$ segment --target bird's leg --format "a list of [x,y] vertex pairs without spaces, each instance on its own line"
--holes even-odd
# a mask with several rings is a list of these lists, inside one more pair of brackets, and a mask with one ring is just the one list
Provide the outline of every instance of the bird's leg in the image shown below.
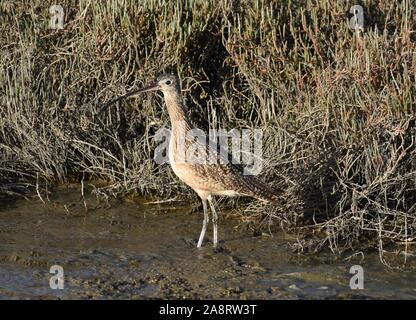
[[200,235],[199,240],[197,246],[199,248],[201,247],[205,234],[209,222],[209,218],[207,208],[207,201],[206,199],[202,199],[203,208],[204,212],[203,226]]
[[211,196],[209,196],[208,199],[212,213],[213,219],[212,217],[213,225],[213,246],[214,248],[217,246],[218,240],[218,223],[217,225],[218,217],[217,212],[216,212],[213,200]]

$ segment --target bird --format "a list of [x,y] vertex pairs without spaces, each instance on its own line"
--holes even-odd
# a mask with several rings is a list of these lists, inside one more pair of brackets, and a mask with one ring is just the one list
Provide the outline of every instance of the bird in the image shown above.
[[[177,177],[196,192],[202,202],[204,216],[201,230],[196,248],[202,247],[209,221],[207,202],[210,207],[212,215],[213,231],[213,248],[217,247],[218,241],[218,216],[214,202],[214,196],[247,196],[274,204],[278,203],[282,191],[274,188],[264,183],[253,175],[246,175],[240,166],[234,161],[229,160],[233,158],[228,152],[208,139],[207,143],[197,142],[187,134],[195,129],[190,120],[188,110],[182,98],[181,86],[179,77],[174,74],[163,74],[150,84],[140,89],[131,91],[110,101],[103,106],[103,110],[117,101],[130,97],[136,97],[146,92],[157,91],[162,92],[172,128],[169,142],[168,153],[169,162],[173,171]],[[198,146],[198,154],[193,157],[187,157],[187,152],[192,147],[194,151],[196,142]]]

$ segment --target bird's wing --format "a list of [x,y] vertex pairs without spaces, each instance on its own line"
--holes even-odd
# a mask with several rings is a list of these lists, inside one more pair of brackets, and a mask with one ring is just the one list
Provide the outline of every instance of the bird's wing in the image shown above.
[[217,184],[226,190],[232,190],[238,193],[271,202],[276,202],[281,192],[270,187],[254,176],[245,174],[242,166],[234,160],[231,154],[220,145],[217,145],[212,142],[204,145],[199,145],[199,158],[202,163],[193,165],[196,171],[197,171],[201,178],[208,178],[217,182]]

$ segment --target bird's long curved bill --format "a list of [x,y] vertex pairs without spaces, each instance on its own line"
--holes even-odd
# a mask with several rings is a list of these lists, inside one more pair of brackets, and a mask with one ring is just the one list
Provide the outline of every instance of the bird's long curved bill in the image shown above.
[[103,105],[99,113],[100,114],[104,111],[110,106],[115,103],[123,99],[130,97],[134,97],[142,93],[146,92],[159,90],[159,86],[157,83],[153,83],[151,84],[138,90],[134,90],[129,92],[124,95],[118,97],[110,101]]

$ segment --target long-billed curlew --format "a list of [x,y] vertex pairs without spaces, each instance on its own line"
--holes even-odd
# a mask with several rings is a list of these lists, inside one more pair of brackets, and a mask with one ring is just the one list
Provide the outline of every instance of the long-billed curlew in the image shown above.
[[182,100],[179,77],[173,75],[162,75],[152,84],[139,90],[134,90],[107,103],[105,107],[123,98],[136,96],[141,93],[158,90],[162,90],[170,118],[172,129],[169,145],[169,150],[168,154],[171,167],[177,176],[197,193],[202,201],[204,214],[203,225],[197,246],[201,247],[209,221],[207,205],[207,200],[212,211],[213,229],[213,247],[217,246],[218,238],[217,213],[215,209],[212,196],[216,195],[227,196],[235,196],[240,195],[253,197],[261,200],[276,203],[280,192],[268,186],[251,175],[244,175],[240,167],[229,161],[230,155],[223,150],[216,148],[214,143],[210,141],[201,146],[198,150],[204,152],[199,152],[198,159],[203,159],[207,161],[190,161],[184,156],[191,145],[195,147],[195,140],[189,137],[187,133],[194,128],[188,118],[188,111]]

